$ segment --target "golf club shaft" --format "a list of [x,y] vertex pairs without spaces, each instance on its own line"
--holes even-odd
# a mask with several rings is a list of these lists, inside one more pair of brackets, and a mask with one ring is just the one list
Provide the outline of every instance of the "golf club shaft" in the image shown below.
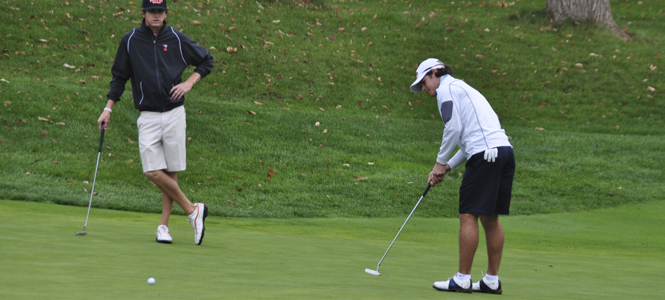
[[428,184],[425,191],[416,204],[407,218],[395,237],[386,251],[381,259],[377,265],[377,267],[376,271],[378,272],[381,264],[383,260],[388,253],[391,248],[403,229],[417,208],[422,199],[424,198],[431,186],[432,185]]
[[103,140],[105,130],[104,127],[104,122],[102,122],[101,131],[100,143],[99,145],[98,154],[95,171],[93,181],[91,193],[88,210],[87,212],[86,221],[84,225],[84,231],[87,226],[91,207],[92,200],[94,193],[94,189],[96,181],[97,173],[99,165],[101,155]]

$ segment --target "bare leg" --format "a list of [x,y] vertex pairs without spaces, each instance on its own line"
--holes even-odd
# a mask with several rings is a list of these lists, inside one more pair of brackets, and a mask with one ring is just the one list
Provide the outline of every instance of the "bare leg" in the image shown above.
[[479,216],[486,235],[486,239],[488,255],[488,265],[487,274],[492,275],[498,275],[499,266],[501,261],[504,242],[504,234],[498,215],[496,216]]
[[464,274],[470,274],[474,256],[477,249],[479,236],[478,225],[478,216],[471,214],[460,214],[460,223],[459,246],[459,273]]
[[[162,192],[162,199],[163,203],[162,212],[162,217],[160,223],[160,225],[164,225],[168,227],[168,223],[169,219],[172,209],[174,201],[174,200],[169,197],[166,193]],[[177,182],[177,172],[168,172],[164,172]]]
[[162,170],[156,171],[151,171],[144,173],[148,178],[159,187],[166,196],[174,201],[179,204],[188,215],[194,212],[195,207],[190,201],[184,194],[179,187],[176,179],[175,179]]

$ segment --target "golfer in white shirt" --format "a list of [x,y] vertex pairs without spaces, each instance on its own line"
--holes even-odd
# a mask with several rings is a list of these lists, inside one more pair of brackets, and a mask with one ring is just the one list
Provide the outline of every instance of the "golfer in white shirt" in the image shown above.
[[[504,234],[498,215],[505,215],[509,214],[512,185],[515,169],[514,151],[505,132],[501,127],[498,117],[485,97],[479,92],[461,80],[452,77],[453,70],[438,59],[431,58],[422,62],[417,70],[417,80],[410,86],[414,94],[423,91],[436,98],[440,114],[445,125],[442,141],[436,164],[429,176],[428,183],[434,186],[442,181],[446,173],[466,161],[465,171],[460,189],[459,204],[460,227],[459,246],[459,268],[457,274],[445,281],[436,281],[433,286],[437,290],[469,293],[474,292],[501,294],[502,290],[498,275],[504,241]],[[472,284],[470,273],[479,238],[478,223],[479,218],[485,231],[488,255],[488,264],[487,273],[482,280]],[[458,151],[451,157],[456,146]]]

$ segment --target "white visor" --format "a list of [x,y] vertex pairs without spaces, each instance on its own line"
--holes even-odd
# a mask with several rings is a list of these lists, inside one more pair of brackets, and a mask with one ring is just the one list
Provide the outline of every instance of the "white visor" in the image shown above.
[[425,75],[427,75],[431,70],[436,69],[444,69],[445,67],[444,63],[437,59],[433,58],[429,58],[420,64],[416,71],[417,75],[417,79],[413,82],[410,88],[412,92],[417,93],[422,91],[422,84],[421,82]]

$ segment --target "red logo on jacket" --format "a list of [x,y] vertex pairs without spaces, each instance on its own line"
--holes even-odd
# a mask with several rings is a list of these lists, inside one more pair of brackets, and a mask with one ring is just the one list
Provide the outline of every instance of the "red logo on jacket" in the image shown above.
[[163,1],[161,0],[150,0],[150,3],[155,4],[162,4]]
[[167,44],[163,44],[163,50],[166,51],[167,51],[168,44],[167,46]]

